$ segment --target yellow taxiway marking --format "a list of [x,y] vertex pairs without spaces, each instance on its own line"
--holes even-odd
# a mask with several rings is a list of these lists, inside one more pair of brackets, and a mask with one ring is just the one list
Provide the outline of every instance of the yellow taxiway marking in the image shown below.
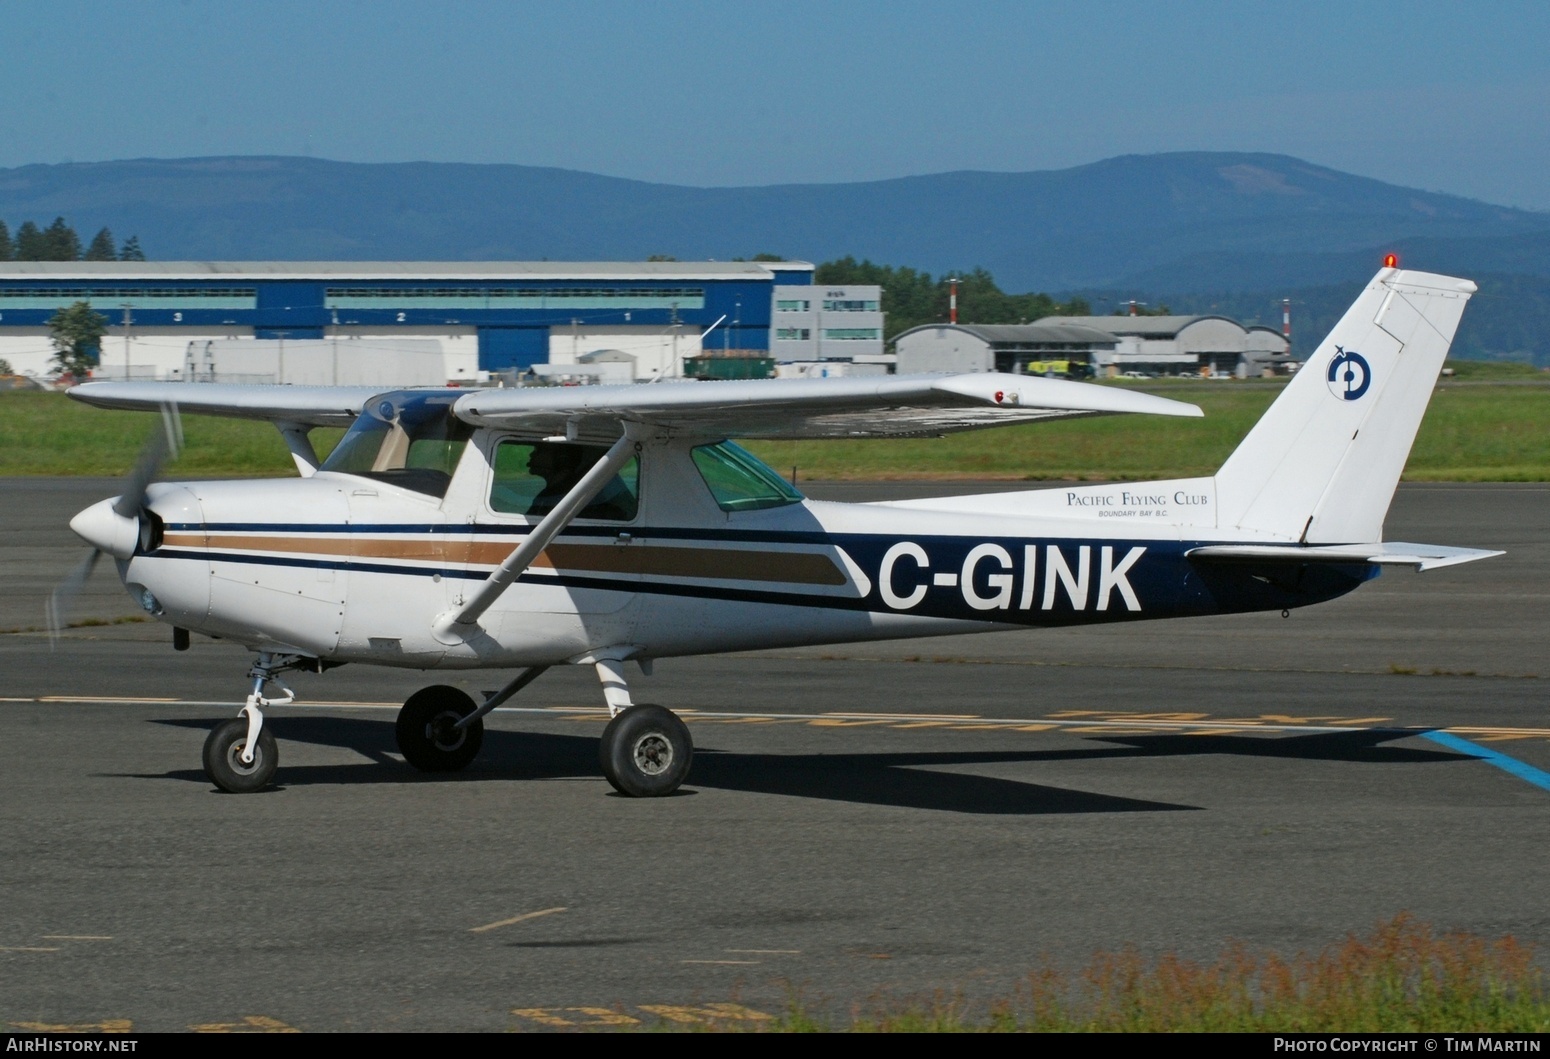
[[[599,1007],[577,1006],[576,1007],[512,1009],[512,1014],[535,1021],[543,1025],[563,1027],[576,1026],[603,1026],[640,1025],[642,1020],[615,1010]],[[581,1021],[560,1016],[557,1012],[576,1013],[591,1016],[589,1020]]]
[[197,1033],[300,1033],[300,1030],[281,1021],[267,1016],[244,1016],[240,1022],[198,1024],[190,1025],[189,1029]]
[[[712,1025],[731,1021],[752,1022],[774,1022],[774,1015],[732,1003],[718,1002],[695,1005],[675,1005],[653,1004],[639,1005],[638,1010],[666,1021],[686,1025]],[[621,1010],[594,1006],[564,1006],[555,1007],[511,1009],[511,1014],[546,1026],[557,1027],[611,1026],[640,1026],[644,1020]]]
[[1450,726],[1443,730],[1459,734],[1466,734],[1481,738],[1487,738],[1491,736],[1524,737],[1541,737],[1550,738],[1550,728],[1512,728],[1481,726]]
[[11,1022],[10,1025],[19,1029],[32,1032],[71,1033],[129,1033],[132,1029],[132,1021],[127,1019],[108,1019],[96,1024],[53,1024],[41,1022]]
[[729,953],[750,954],[777,955],[794,955],[801,954],[802,950],[758,949],[728,949],[724,951]]
[[503,920],[476,927],[470,928],[470,932],[486,932],[540,917],[567,911],[567,907],[554,907],[522,914]]
[[860,711],[827,711],[823,716],[862,718],[871,718],[909,720],[939,720],[943,721],[966,720],[979,720],[981,715],[974,714],[947,714],[883,713]]
[[[835,711],[819,714],[678,710],[685,720],[711,724],[803,724],[819,728],[886,727],[897,729],[993,730],[1002,729],[1029,732],[1060,730],[1095,736],[1175,731],[1198,735],[1229,735],[1245,732],[1280,733],[1332,733],[1384,728],[1393,718],[1322,715],[1263,714],[1256,717],[1215,718],[1196,712],[1068,710],[1055,711],[1043,717],[992,718],[971,714],[930,714]],[[0,702],[109,705],[162,704],[204,708],[238,707],[240,702],[127,697],[45,696],[3,698]],[[1394,727],[1393,731],[1421,734],[1427,731],[1449,732],[1489,742],[1523,739],[1550,739],[1550,728],[1461,725],[1434,728],[1406,725]],[[605,723],[610,719],[605,708],[590,706],[502,707],[494,712]],[[399,702],[323,701],[294,703],[287,709],[400,709]]]
[[735,1004],[725,1003],[711,1003],[698,1006],[674,1005],[640,1005],[640,1009],[670,1021],[685,1024],[705,1024],[728,1019],[743,1021],[773,1021],[773,1016]]
[[0,952],[24,952],[41,953],[56,952],[60,951],[59,947],[16,946],[0,946]]

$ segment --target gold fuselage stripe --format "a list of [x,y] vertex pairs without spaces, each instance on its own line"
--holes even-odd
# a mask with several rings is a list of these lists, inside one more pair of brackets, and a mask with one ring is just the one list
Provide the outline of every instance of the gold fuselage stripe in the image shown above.
[[[848,583],[845,573],[824,554],[722,548],[702,548],[611,543],[592,544],[551,544],[533,561],[535,566],[577,571],[839,586]],[[498,566],[516,546],[516,542],[445,539],[407,540],[359,536],[325,538],[272,535],[212,535],[196,533],[167,533],[163,544],[173,547],[340,556],[351,558],[413,560],[455,565]]]

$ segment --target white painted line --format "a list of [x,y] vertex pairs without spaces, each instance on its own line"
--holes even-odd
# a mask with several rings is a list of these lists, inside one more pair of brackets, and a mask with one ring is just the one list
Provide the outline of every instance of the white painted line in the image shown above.
[[556,907],[523,914],[507,919],[472,928],[470,928],[470,932],[480,933],[493,930],[536,918],[567,911],[567,907]]

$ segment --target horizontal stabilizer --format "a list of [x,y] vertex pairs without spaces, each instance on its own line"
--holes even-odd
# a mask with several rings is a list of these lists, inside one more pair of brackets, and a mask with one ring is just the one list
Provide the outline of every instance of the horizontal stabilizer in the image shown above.
[[1485,550],[1394,542],[1365,545],[1211,545],[1193,549],[1185,554],[1192,560],[1235,562],[1337,563],[1369,563],[1383,565],[1409,566],[1421,571],[1455,565],[1505,554],[1498,550]]

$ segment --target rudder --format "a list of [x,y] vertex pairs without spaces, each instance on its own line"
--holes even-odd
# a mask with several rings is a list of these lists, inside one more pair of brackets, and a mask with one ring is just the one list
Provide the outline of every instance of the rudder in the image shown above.
[[1387,267],[1380,271],[1217,473],[1218,526],[1318,544],[1379,541],[1386,513],[1467,300],[1478,288],[1469,280]]

